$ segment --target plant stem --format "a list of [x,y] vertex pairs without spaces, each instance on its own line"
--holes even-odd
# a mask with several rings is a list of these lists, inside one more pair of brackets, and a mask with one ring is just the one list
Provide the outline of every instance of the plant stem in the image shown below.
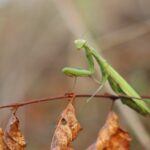
[[[91,97],[93,95],[89,94],[82,94],[68,93],[64,94],[66,95],[58,96],[48,97],[36,99],[25,100],[22,102],[14,103],[6,105],[0,105],[0,109],[5,108],[17,108],[28,105],[37,103],[46,102],[54,100],[61,100],[65,99],[69,100],[70,97],[71,99],[74,95],[75,98],[87,97]],[[118,96],[109,94],[104,94],[102,95],[94,95],[95,98],[106,98],[112,100],[116,100],[122,98],[134,98],[136,97],[132,97],[121,95]],[[144,98],[150,99],[150,96],[141,96],[143,97],[141,98],[137,98],[135,99],[142,100],[142,98]]]

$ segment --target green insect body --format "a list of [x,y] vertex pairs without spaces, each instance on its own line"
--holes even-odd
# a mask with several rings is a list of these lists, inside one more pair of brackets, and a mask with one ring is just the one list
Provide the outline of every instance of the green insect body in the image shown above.
[[66,75],[87,77],[93,75],[94,73],[94,63],[93,58],[95,59],[99,66],[102,74],[101,84],[104,85],[107,80],[109,82],[111,87],[116,94],[121,95],[125,95],[131,97],[137,97],[135,98],[122,98],[121,101],[125,104],[139,113],[143,115],[148,115],[150,114],[150,110],[144,101],[135,99],[137,98],[141,98],[140,96],[127,82],[110,64],[108,64],[106,60],[102,57],[100,55],[96,50],[89,46],[85,40],[75,40],[75,44],[78,49],[84,48],[89,67],[88,70],[67,67],[63,69],[63,71]]
[[[93,55],[96,59],[99,65],[103,71],[104,72],[103,74],[104,76],[108,75],[108,80],[110,84],[110,85],[114,91],[115,92],[118,94],[126,95],[131,97],[141,98],[139,94],[133,89],[121,75],[101,57],[100,56],[94,49],[93,51]],[[149,109],[144,101],[135,99],[133,98],[132,99],[126,98],[121,98],[122,102],[135,110],[143,115],[145,115],[150,114],[150,109]]]

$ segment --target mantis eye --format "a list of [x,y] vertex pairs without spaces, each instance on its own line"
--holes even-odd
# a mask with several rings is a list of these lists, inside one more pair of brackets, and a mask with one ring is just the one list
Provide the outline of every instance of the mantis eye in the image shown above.
[[83,46],[88,42],[85,40],[79,39],[74,41],[76,48],[80,49],[84,47]]

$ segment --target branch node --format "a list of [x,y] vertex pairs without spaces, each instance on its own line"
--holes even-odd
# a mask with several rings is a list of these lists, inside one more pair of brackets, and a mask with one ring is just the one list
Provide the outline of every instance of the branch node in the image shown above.
[[69,99],[67,100],[71,101],[71,104],[73,102],[76,96],[77,95],[73,92],[69,92],[71,93],[65,93],[65,97],[66,95]]

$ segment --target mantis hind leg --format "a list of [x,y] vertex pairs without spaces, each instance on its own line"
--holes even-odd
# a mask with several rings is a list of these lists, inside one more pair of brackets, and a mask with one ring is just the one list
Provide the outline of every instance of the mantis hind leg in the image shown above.
[[92,95],[92,96],[87,99],[87,103],[88,102],[101,90],[104,86],[104,84],[101,84],[98,88]]
[[100,84],[100,81],[98,80],[93,76],[90,77],[95,83]]
[[[87,103],[88,102],[100,91],[101,91],[105,84],[108,78],[108,76],[106,75],[101,82],[96,81],[98,80],[95,81],[99,83],[100,86],[98,88],[92,95],[92,96],[87,99]],[[95,80],[94,77],[93,79]]]

